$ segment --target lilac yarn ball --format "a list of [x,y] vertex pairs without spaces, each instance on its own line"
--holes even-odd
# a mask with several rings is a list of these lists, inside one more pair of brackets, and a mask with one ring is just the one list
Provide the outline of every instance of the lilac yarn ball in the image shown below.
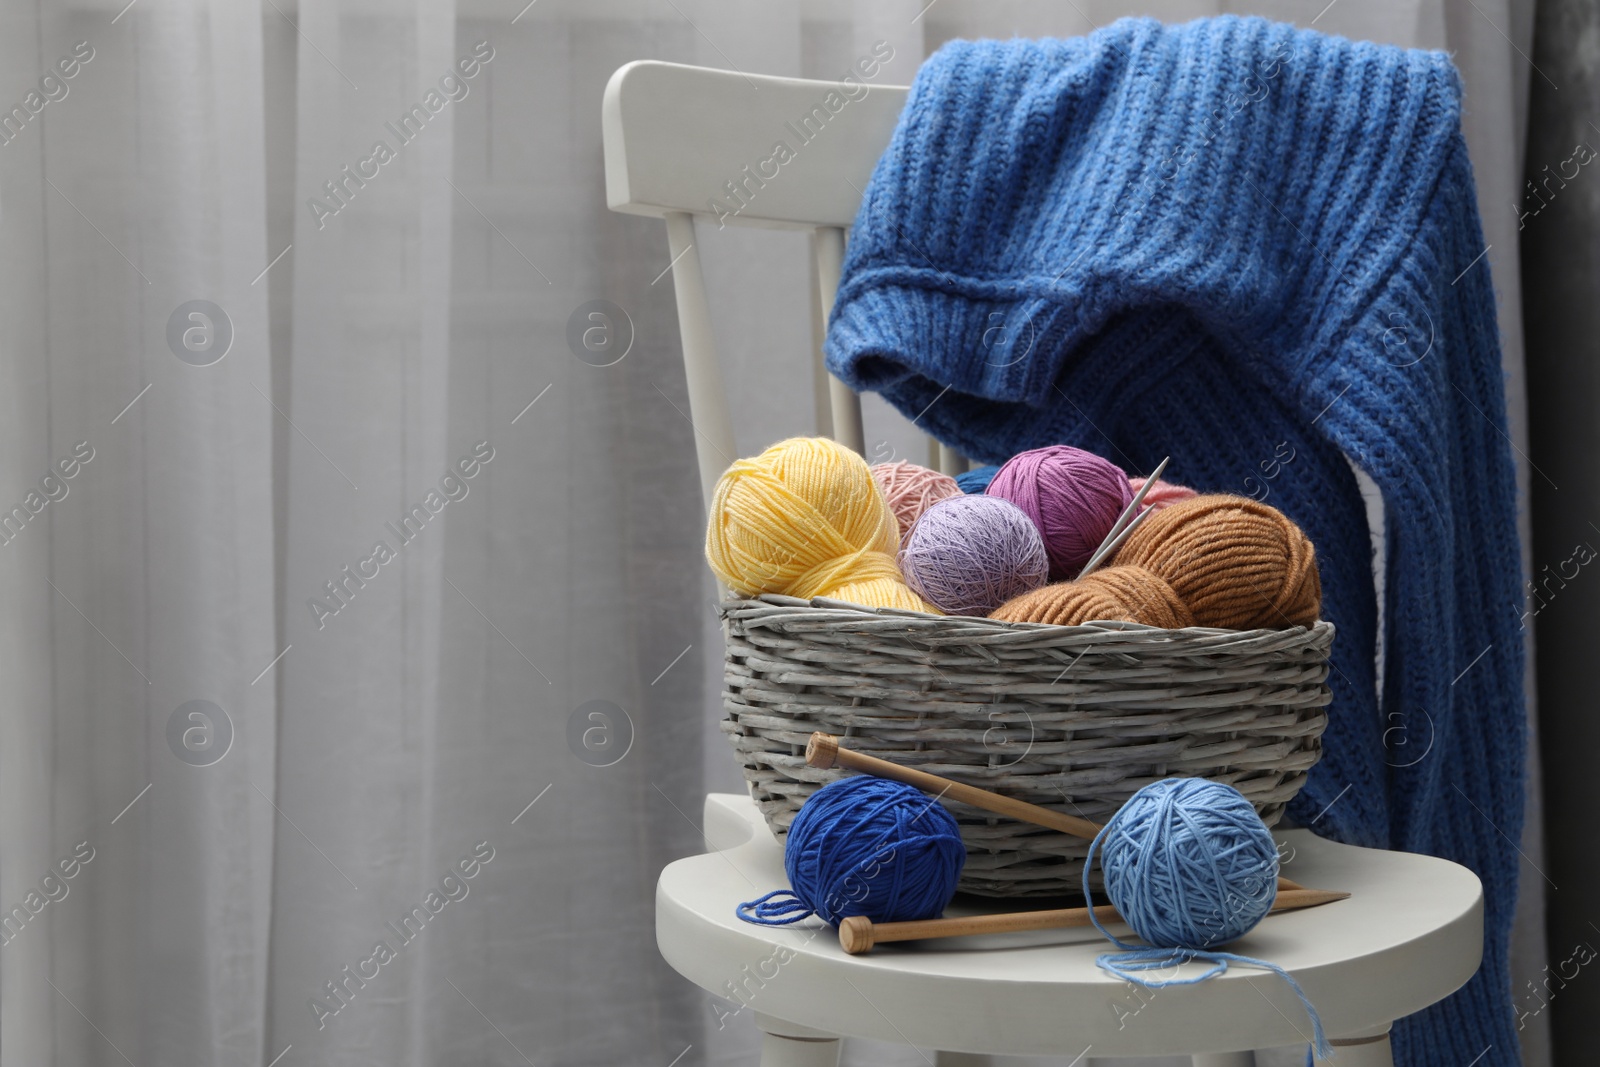
[[984,492],[1014,503],[1031,519],[1041,532],[1050,563],[1050,581],[1075,579],[1134,495],[1126,474],[1113,463],[1093,453],[1070,446],[1058,445],[1022,452],[1004,463]]
[[1050,569],[1042,536],[1028,516],[1007,500],[981,495],[965,495],[936,502],[917,519],[899,553],[899,565],[910,588],[948,614],[984,616],[1007,600],[1045,584]]

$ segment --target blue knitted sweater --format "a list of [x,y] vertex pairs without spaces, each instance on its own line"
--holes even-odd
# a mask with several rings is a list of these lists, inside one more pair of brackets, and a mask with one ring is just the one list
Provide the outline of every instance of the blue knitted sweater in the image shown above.
[[[1474,869],[1485,885],[1484,965],[1462,991],[1395,1026],[1397,1063],[1512,1067],[1519,1062],[1508,966],[1523,803],[1524,721],[1520,557],[1494,300],[1460,119],[1460,82],[1446,54],[1357,43],[1255,18],[1223,16],[1176,26],[1129,18],[1080,39],[949,42],[921,67],[891,143],[872,177],[850,239],[826,346],[829,369],[854,388],[877,390],[941,440],[986,463],[1047,443],[1075,443],[1142,473],[1170,453],[1169,480],[1268,500],[1301,524],[1318,548],[1326,617],[1337,625],[1324,755],[1290,814],[1340,841],[1441,855]],[[1351,462],[1376,481],[1385,511],[1384,677],[1377,692],[1378,610],[1366,513]]]

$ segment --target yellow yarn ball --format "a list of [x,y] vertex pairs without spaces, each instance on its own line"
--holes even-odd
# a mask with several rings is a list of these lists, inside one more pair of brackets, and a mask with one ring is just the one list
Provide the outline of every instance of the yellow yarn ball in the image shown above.
[[897,523],[864,458],[830,439],[812,437],[781,440],[756,457],[737,460],[717,482],[710,513],[705,551],[711,568],[726,585],[744,597],[773,592],[803,598],[824,596],[872,607],[893,607],[939,614],[905,585],[895,560],[898,544]]

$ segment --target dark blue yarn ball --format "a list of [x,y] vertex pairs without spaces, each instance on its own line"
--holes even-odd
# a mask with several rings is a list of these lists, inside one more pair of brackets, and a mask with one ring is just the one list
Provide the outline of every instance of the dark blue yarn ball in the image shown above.
[[785,849],[785,867],[795,897],[833,926],[849,916],[862,915],[875,922],[903,921],[939,917],[954,894],[966,857],[956,821],[936,799],[902,783],[864,775],[845,778],[822,787],[805,802],[789,829]]

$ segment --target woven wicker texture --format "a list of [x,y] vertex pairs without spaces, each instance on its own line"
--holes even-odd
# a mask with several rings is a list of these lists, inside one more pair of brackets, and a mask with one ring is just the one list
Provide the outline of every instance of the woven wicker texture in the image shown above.
[[[766,596],[720,604],[726,640],[723,730],[736,748],[755,800],[780,838],[808,795],[846,772],[807,768],[803,750],[813,730],[836,734],[853,749],[1102,823],[1138,788],[1168,776],[1204,777],[1236,786],[1273,826],[1318,759],[1329,700],[1327,655],[1335,632],[1330,622],[1281,630],[1157,629],[1127,622],[1053,626],[859,607],[832,600]],[[950,802],[969,854],[960,889],[988,896],[1079,895],[1086,841]]]

